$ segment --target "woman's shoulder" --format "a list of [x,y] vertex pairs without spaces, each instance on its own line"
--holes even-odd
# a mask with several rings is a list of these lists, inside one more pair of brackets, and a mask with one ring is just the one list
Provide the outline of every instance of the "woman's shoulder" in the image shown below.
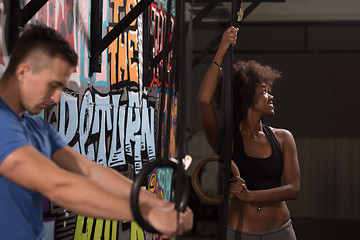
[[284,141],[288,140],[293,139],[293,135],[292,134],[289,130],[282,128],[277,128],[269,126],[269,127],[274,134],[278,140],[279,142],[279,140]]

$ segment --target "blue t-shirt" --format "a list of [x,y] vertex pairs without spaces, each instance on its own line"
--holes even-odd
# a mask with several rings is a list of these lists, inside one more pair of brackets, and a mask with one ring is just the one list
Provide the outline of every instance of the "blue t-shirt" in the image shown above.
[[[40,193],[26,189],[12,182],[0,175],[0,239],[12,239],[16,240],[29,239],[34,240],[43,239],[45,232],[42,220],[42,196]],[[22,147],[31,145],[44,155],[49,158],[58,150],[66,145],[57,131],[47,122],[39,117],[32,116],[26,113],[21,117],[16,114],[13,110],[8,107],[4,101],[0,97],[0,165],[9,154]]]

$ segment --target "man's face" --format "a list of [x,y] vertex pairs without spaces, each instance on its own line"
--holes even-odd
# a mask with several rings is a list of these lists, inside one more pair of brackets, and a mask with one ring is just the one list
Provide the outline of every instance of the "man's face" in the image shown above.
[[70,76],[72,72],[73,67],[66,61],[61,58],[57,57],[53,58],[45,57],[41,57],[47,60],[41,59],[41,61],[44,61],[44,67],[37,71],[34,71],[35,67],[32,63],[28,61],[30,68],[29,72],[24,76],[21,82],[20,86],[20,90],[21,102],[23,110],[26,110],[32,114],[39,114],[41,110],[49,107],[53,103],[58,103],[60,99],[63,88],[66,86]]

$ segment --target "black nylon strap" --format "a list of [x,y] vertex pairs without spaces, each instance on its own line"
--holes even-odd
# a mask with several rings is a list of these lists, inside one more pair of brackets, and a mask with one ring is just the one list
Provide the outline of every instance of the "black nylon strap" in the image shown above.
[[221,239],[226,239],[227,220],[228,212],[228,193],[230,173],[230,166],[232,151],[232,130],[233,126],[232,115],[232,78],[233,74],[232,67],[232,48],[231,46],[225,56],[223,63],[223,73],[224,71],[222,85],[221,107],[222,111],[221,128],[222,134],[220,135],[222,140],[220,142],[221,146],[219,154],[219,162],[224,163],[223,176],[223,187],[224,197],[220,212],[222,212],[221,217],[222,218],[221,225],[219,226],[221,234],[220,233]]
[[[220,130],[219,137],[220,135],[219,158],[220,162],[224,163],[223,178],[223,191],[224,195],[223,202],[219,210],[220,215],[221,219],[219,222],[219,239],[223,240],[227,239],[227,226],[229,191],[228,193],[229,185],[230,171],[230,167],[232,155],[232,141],[233,119],[233,93],[232,89],[233,73],[233,63],[232,59],[233,48],[231,44],[224,58],[223,65],[222,94],[221,92],[221,121]],[[232,17],[230,21],[230,25],[236,27],[238,26],[237,19],[237,13],[241,6],[241,0],[232,0]]]

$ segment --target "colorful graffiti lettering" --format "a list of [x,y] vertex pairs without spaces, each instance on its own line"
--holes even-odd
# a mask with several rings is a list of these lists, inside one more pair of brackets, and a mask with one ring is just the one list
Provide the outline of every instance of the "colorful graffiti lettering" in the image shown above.
[[159,109],[160,107],[160,103],[161,97],[165,97],[164,102],[164,112],[158,111],[158,116],[157,120],[161,118],[163,122],[162,129],[161,134],[162,132],[162,138],[161,147],[162,151],[161,153],[163,156],[165,147],[166,131],[165,132],[166,127],[165,123],[166,123],[167,114],[169,110],[170,112],[171,110],[170,125],[170,135],[169,152],[169,156],[172,157],[176,157],[176,146],[175,141],[177,125],[177,94],[173,93],[171,101],[172,101],[172,105],[170,110],[168,108],[167,100],[168,102],[169,100],[169,93],[168,89],[165,89],[165,93],[164,96],[161,96],[161,92],[160,88],[157,92],[157,97],[156,108]]
[[155,132],[154,134],[155,111],[154,107],[148,105],[146,98],[142,98],[141,104],[139,94],[129,91],[122,94],[117,94],[102,96],[96,93],[92,89],[88,89],[80,100],[79,96],[63,92],[57,112],[50,113],[48,120],[52,123],[57,122],[59,132],[63,137],[66,142],[83,155],[96,162],[105,166],[110,167],[123,166],[129,164],[134,164],[135,168],[135,174],[138,174],[142,167],[142,160],[151,161],[155,159]]
[[87,239],[104,239],[115,240],[117,239],[118,223],[117,221],[104,220],[98,219],[89,218],[79,215],[78,214],[77,221],[78,223],[80,222],[83,224],[78,224],[76,226],[74,237],[74,239],[84,240]]
[[[158,196],[165,199],[170,200],[171,194],[171,182],[173,171],[173,169],[166,167],[161,167],[154,170],[150,173],[150,179],[149,177],[148,187],[147,187],[150,192],[152,192]],[[157,240],[159,240],[164,239],[158,234],[154,233],[153,235],[152,233],[152,239]]]
[[[132,22],[125,32],[124,32],[112,43],[110,45],[108,49],[108,53],[110,61],[109,68],[110,72],[111,84],[115,85],[124,81],[130,81],[139,84],[139,68],[138,64],[140,55],[139,57],[138,40],[138,30],[140,26],[137,23],[137,19],[133,22]],[[109,31],[111,30],[113,25],[117,24],[122,17],[130,11],[132,7],[136,6],[136,1],[132,0],[125,1],[120,1],[110,0],[110,6],[112,6],[113,16],[113,22],[110,24]]]
[[[160,10],[156,3],[151,4],[151,25],[150,29],[152,29],[153,40],[154,44],[153,49],[153,58],[164,48],[165,42],[164,43],[165,37],[165,31],[167,19],[166,18],[167,14],[163,9],[163,5],[160,5]],[[168,75],[165,79],[170,79],[170,73],[174,64],[173,62],[173,51],[171,51],[167,58],[168,65],[167,63],[166,69],[162,70],[164,67],[164,60],[160,61],[157,67],[153,69],[152,81],[150,84],[150,89],[155,84],[161,87],[162,83],[160,80],[164,77],[159,75],[164,71],[166,71]],[[172,39],[174,28],[174,24],[175,20],[173,16],[171,16],[170,23],[170,36],[169,41],[173,40]],[[168,88],[168,82],[165,82],[165,87]]]

